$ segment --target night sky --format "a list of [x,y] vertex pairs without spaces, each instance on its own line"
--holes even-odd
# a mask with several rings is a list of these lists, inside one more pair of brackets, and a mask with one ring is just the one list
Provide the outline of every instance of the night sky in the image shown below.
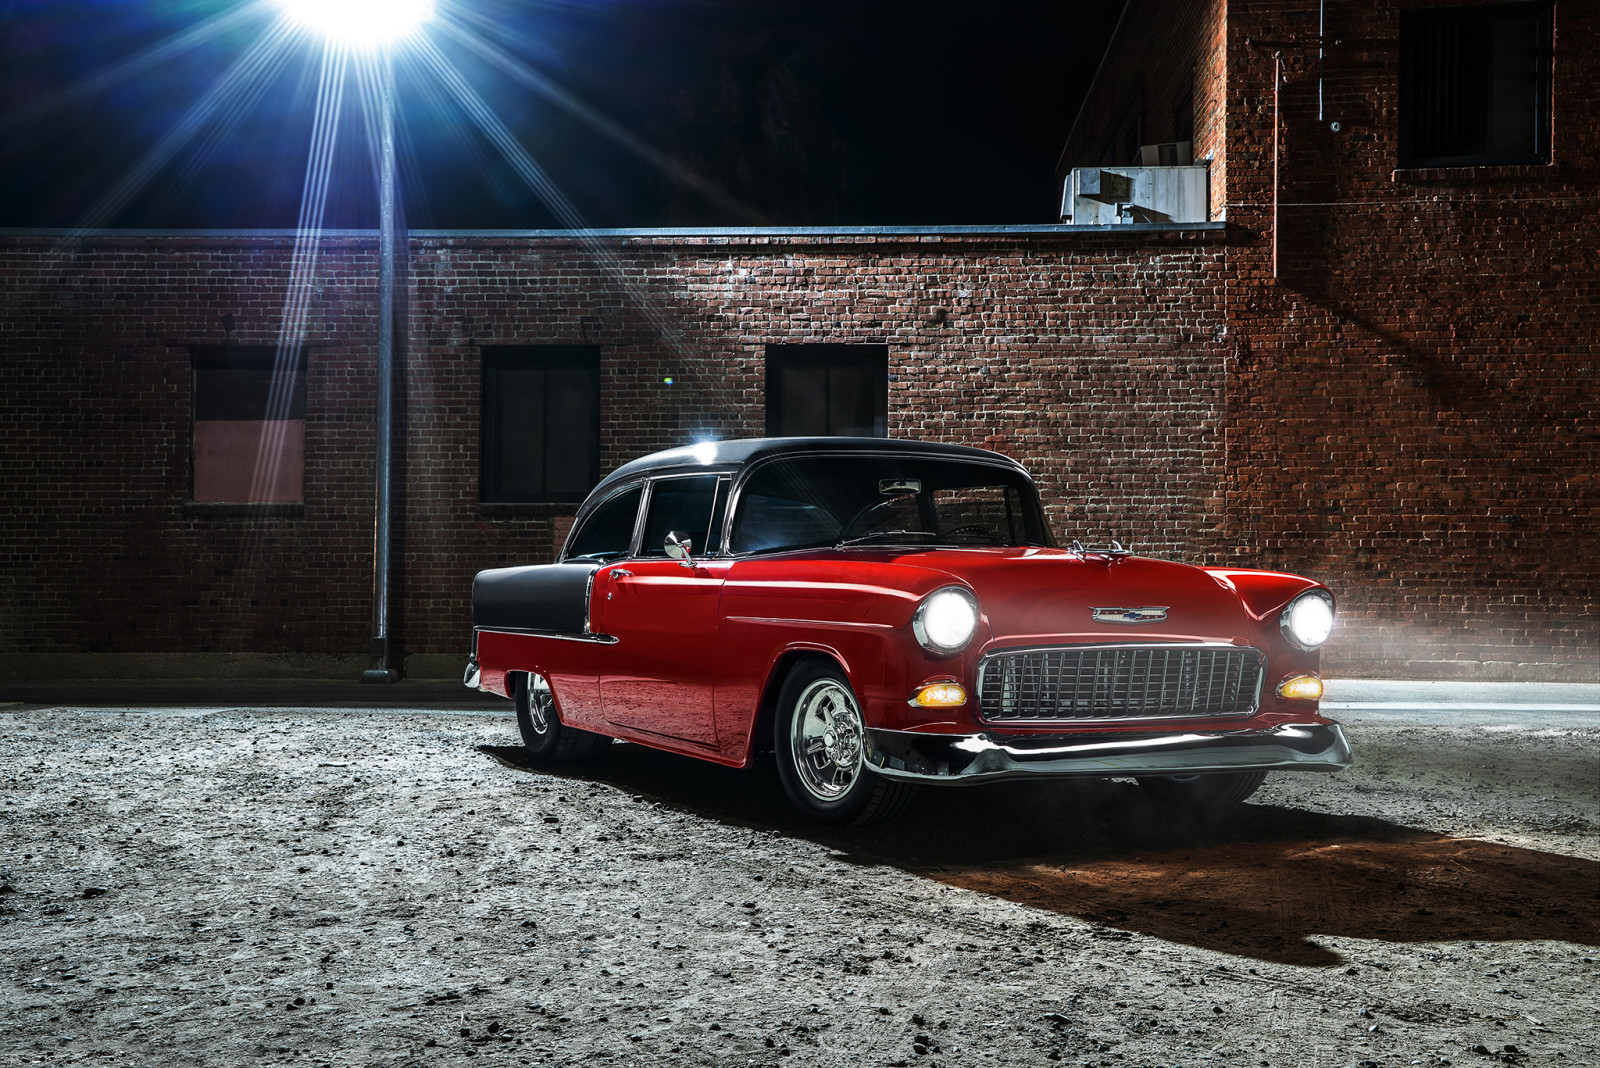
[[[1120,4],[847,0],[442,0],[425,39],[571,205],[553,211],[503,153],[437,67],[410,44],[397,53],[402,179],[407,224],[415,228],[1002,223],[1054,221],[1056,159],[1120,10]],[[0,227],[293,227],[300,217],[324,52],[314,38],[294,33],[271,48],[276,6],[235,0],[36,0],[1,4]],[[328,228],[375,225],[375,181],[355,66],[348,68],[322,224]],[[201,102],[218,82],[232,87],[208,111]]]

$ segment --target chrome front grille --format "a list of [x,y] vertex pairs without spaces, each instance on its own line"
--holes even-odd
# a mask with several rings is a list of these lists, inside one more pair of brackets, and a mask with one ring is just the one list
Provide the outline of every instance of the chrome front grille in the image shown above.
[[1168,644],[1059,646],[1000,652],[985,657],[979,667],[979,713],[984,721],[1018,723],[1166,718],[1240,717],[1252,714],[1258,706],[1265,659],[1257,649],[1232,645],[1172,643]]

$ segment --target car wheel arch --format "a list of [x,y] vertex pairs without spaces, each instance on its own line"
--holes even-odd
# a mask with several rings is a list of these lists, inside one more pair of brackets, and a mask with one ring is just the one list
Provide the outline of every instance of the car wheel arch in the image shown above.
[[838,651],[825,646],[810,644],[798,644],[784,649],[774,659],[761,694],[754,723],[749,737],[747,759],[753,758],[757,753],[771,751],[779,695],[788,677],[801,664],[814,660],[829,663],[838,668],[854,686],[853,675],[845,659]]

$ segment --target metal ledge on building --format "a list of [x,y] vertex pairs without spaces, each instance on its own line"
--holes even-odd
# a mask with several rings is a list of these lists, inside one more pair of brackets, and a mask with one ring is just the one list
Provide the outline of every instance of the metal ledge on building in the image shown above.
[[[409,238],[422,241],[472,239],[587,240],[681,239],[766,240],[792,238],[853,238],[1059,236],[1078,234],[1106,235],[1181,232],[1221,232],[1227,229],[1227,222],[1137,223],[1088,225],[1042,224],[738,227],[662,227],[566,229],[410,229]],[[103,238],[267,239],[294,240],[302,232],[292,229],[122,229],[0,228],[0,237],[39,237],[71,240]],[[327,229],[316,232],[323,239],[377,240],[376,229]]]

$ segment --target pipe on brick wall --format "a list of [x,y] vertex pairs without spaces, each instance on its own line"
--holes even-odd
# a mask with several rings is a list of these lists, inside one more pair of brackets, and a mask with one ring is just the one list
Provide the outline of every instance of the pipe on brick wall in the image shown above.
[[394,86],[392,55],[385,49],[380,70],[380,152],[379,301],[376,408],[373,634],[370,651],[375,660],[374,667],[362,673],[363,682],[393,682],[399,680],[399,669],[391,663],[390,610],[394,344],[397,276],[397,234],[395,185]]
[[1273,74],[1274,85],[1273,108],[1273,174],[1271,259],[1272,265],[1272,276],[1275,281],[1279,279],[1279,205],[1280,197],[1279,174],[1280,144],[1280,88],[1282,84],[1283,61],[1281,52],[1275,52]]

